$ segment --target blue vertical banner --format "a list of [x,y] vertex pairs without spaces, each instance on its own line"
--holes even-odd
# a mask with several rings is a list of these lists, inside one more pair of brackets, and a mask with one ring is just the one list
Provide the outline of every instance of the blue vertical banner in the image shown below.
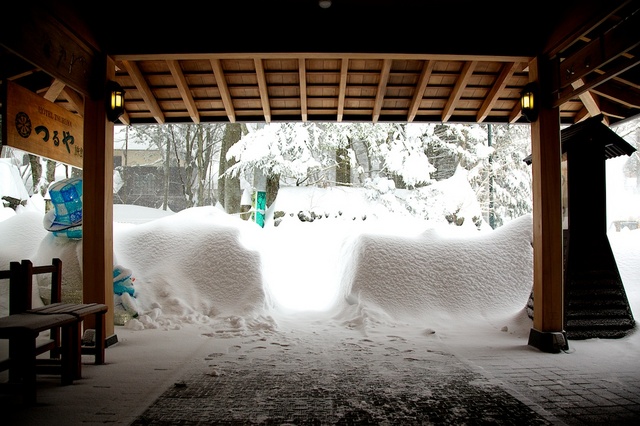
[[253,195],[253,212],[252,217],[255,223],[264,228],[265,219],[266,203],[266,191],[255,191]]
[[258,169],[254,171],[254,179],[253,184],[255,191],[253,194],[253,209],[252,207],[254,222],[264,229],[266,206],[266,196],[267,180],[266,176],[262,170]]

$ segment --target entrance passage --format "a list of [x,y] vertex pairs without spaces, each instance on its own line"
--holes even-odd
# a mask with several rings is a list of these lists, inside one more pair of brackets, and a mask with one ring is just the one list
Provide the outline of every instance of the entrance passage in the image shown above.
[[437,336],[410,339],[395,335],[383,335],[371,338],[336,328],[328,332],[323,324],[288,330],[284,323],[284,332],[253,340],[246,336],[236,338],[226,349],[227,339],[211,339],[205,360],[197,363],[181,378],[180,385],[171,386],[133,422],[131,426],[154,425],[206,425],[229,426],[261,425],[265,426],[302,425],[344,426],[401,425],[405,426],[434,425],[491,424],[540,426],[553,424],[502,388],[471,369],[449,352]]
[[[261,254],[263,262],[263,275],[265,282],[265,289],[276,309],[291,313],[305,311],[323,312],[333,308],[340,298],[341,274],[341,247],[343,242],[335,231],[328,232],[324,225],[314,223],[307,226],[294,226],[290,228],[265,228],[264,247]],[[290,241],[289,245],[269,243],[271,238]]]

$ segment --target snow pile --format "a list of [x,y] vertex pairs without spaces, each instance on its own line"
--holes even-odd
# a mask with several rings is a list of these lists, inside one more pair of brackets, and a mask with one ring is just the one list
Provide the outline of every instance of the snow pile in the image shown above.
[[417,237],[400,237],[363,234],[351,248],[352,258],[343,276],[342,290],[348,292],[345,298],[361,312],[364,306],[369,314],[376,311],[384,318],[410,322],[427,323],[452,320],[460,321],[465,318],[494,317],[496,313],[515,312],[524,308],[533,285],[532,215],[525,215],[492,232],[465,233],[463,237],[442,234],[436,229],[429,230]]
[[4,197],[7,196],[21,201],[25,201],[29,199],[29,195],[23,183],[20,171],[17,166],[13,164],[10,158],[0,158],[0,174],[3,178],[0,181],[0,196]]
[[[149,328],[158,327],[180,328],[181,323],[209,323],[212,317],[249,316],[264,308],[265,298],[261,273],[261,263],[259,253],[246,247],[241,240],[241,231],[250,232],[255,225],[229,216],[214,207],[202,207],[187,210],[135,226],[114,226],[114,261],[132,270],[135,280],[136,299],[141,310],[146,313],[136,320]],[[133,326],[141,326],[135,322]]]

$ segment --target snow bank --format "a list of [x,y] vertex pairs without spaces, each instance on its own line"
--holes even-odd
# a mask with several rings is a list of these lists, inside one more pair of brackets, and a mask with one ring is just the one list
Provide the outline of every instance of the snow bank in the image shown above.
[[211,317],[232,315],[249,316],[255,311],[263,308],[265,303],[259,254],[243,245],[240,231],[252,232],[248,228],[256,225],[228,216],[214,207],[202,207],[190,209],[135,226],[114,227],[114,261],[132,270],[137,301],[143,312],[154,312],[154,321],[160,314],[173,321],[172,326],[179,326],[180,322],[207,323]]
[[344,272],[342,287],[347,301],[361,311],[365,306],[369,315],[377,311],[379,317],[411,322],[446,321],[454,318],[458,321],[467,318],[472,321],[479,316],[489,318],[503,312],[516,312],[525,306],[533,284],[532,215],[525,215],[490,233],[478,232],[474,237],[467,234],[462,238],[442,234],[434,228],[414,238],[362,234],[354,244],[349,269]]

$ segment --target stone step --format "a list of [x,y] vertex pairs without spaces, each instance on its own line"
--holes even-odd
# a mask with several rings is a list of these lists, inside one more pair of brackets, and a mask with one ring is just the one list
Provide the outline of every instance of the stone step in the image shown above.
[[601,338],[605,339],[608,338],[612,339],[616,338],[622,338],[628,335],[632,331],[630,330],[608,329],[604,329],[595,331],[591,329],[587,330],[566,330],[567,339],[572,340],[581,340],[595,338]]
[[565,287],[568,289],[576,289],[587,288],[591,289],[606,288],[624,288],[623,284],[619,280],[609,279],[573,279],[565,281]]
[[622,310],[626,312],[628,309],[628,304],[623,300],[616,298],[601,298],[598,300],[594,300],[586,298],[571,298],[567,301],[566,310],[572,312],[578,312],[586,310]]
[[624,318],[622,319],[632,318],[629,311],[625,309],[584,309],[579,311],[573,310],[567,310],[565,316],[567,320],[572,319],[597,319],[601,321],[605,321],[609,319],[613,319]]

